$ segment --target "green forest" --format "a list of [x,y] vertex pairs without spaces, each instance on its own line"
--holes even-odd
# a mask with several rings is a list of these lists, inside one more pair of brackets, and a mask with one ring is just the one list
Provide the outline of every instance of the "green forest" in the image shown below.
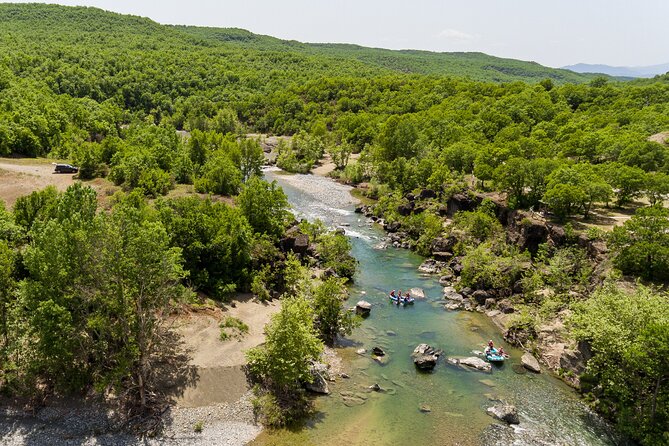
[[[646,80],[622,81],[473,53],[431,53],[285,41],[240,30],[161,25],[148,19],[81,7],[0,4],[0,155],[65,159],[80,167],[80,180],[104,177],[123,189],[103,211],[93,190],[80,184],[60,193],[51,187],[19,199],[12,210],[0,208],[1,389],[6,393],[62,392],[116,386],[127,400],[146,408],[157,383],[150,364],[174,354],[160,326],[176,304],[197,301],[197,291],[221,301],[240,289],[268,300],[277,291],[294,297],[272,324],[268,346],[250,352],[251,367],[265,387],[260,397],[270,424],[285,424],[271,414],[309,369],[275,370],[268,357],[295,354],[303,366],[340,332],[350,332],[357,322],[342,315],[343,280],[311,285],[298,261],[278,249],[292,218],[284,192],[259,178],[265,158],[258,140],[247,134],[291,135],[277,147],[277,165],[286,171],[307,173],[327,155],[336,166],[331,176],[356,188],[374,203],[371,214],[406,234],[410,247],[426,257],[435,253],[435,244],[448,239],[448,252],[458,260],[461,287],[518,296],[511,338],[532,344],[539,325],[568,311],[572,339],[588,342],[595,353],[580,381],[584,397],[623,432],[646,445],[662,445],[669,441],[669,302],[664,288],[669,281],[669,144],[649,137],[669,131],[669,74]],[[560,247],[545,243],[524,251],[510,238],[500,209],[524,214],[517,226],[530,228],[537,212],[563,229]],[[321,264],[343,278],[353,277],[355,267],[345,238],[305,224],[300,230],[318,242]],[[625,212],[630,218],[610,232],[589,225],[602,211]],[[453,196],[468,197],[476,206],[456,213],[445,227],[445,209]],[[302,331],[304,352],[286,352],[282,329]],[[165,196],[180,183],[212,198]],[[609,247],[603,259],[594,260],[587,247],[601,242]]]

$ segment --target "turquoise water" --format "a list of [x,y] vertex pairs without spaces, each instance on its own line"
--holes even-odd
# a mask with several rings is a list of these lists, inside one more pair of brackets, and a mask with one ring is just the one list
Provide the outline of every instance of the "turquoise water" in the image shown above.
[[[423,259],[409,251],[398,249],[376,249],[384,231],[353,212],[354,202],[347,188],[324,178],[308,175],[282,175],[270,171],[265,174],[281,184],[298,216],[311,219],[319,218],[332,227],[343,225],[352,241],[354,255],[360,263],[348,304],[352,306],[362,298],[373,304],[372,314],[338,350],[350,379],[339,379],[331,387],[331,395],[317,398],[317,415],[302,430],[265,432],[256,444],[375,445],[400,445],[416,443],[442,445],[604,445],[621,444],[612,435],[609,427],[586,409],[573,390],[557,379],[545,373],[538,375],[523,373],[519,365],[522,352],[503,342],[499,333],[487,317],[477,313],[444,311],[440,287],[435,276],[422,276],[416,269]],[[472,350],[482,350],[487,339],[492,339],[511,353],[511,359],[490,373],[468,371],[441,361],[432,373],[418,373],[409,357],[417,344],[424,342],[444,350],[446,356],[472,356]],[[484,412],[499,399],[517,406],[521,420],[520,426],[508,427],[498,423]],[[389,289],[408,289],[413,287],[424,288],[427,298],[405,308],[389,304],[386,296]],[[380,345],[388,354],[388,364],[379,364],[366,355],[355,354],[358,348],[370,349]],[[371,392],[366,388],[377,382],[386,392]],[[428,405],[431,412],[423,413],[418,409]]]

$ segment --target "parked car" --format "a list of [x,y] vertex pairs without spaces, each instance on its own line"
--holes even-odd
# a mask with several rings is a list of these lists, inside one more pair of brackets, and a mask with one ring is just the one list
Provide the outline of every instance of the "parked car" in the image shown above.
[[55,168],[54,173],[77,173],[78,171],[78,167],[73,166],[69,164],[55,164]]

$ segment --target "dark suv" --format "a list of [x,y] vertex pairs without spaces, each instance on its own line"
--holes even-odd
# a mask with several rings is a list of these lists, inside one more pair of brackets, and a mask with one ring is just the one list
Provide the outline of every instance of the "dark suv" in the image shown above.
[[78,168],[74,166],[67,164],[55,164],[55,168],[54,172],[57,173],[76,173],[78,172]]

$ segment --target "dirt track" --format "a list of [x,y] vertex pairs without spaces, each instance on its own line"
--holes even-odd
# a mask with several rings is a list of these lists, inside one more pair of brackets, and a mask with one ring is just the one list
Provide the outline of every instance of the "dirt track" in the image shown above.
[[17,198],[29,194],[34,191],[42,189],[50,185],[54,185],[59,190],[64,190],[70,185],[74,183],[74,174],[57,174],[53,173],[54,167],[51,163],[43,160],[8,159],[4,158],[0,160],[0,199],[5,201],[8,206],[12,207]]

